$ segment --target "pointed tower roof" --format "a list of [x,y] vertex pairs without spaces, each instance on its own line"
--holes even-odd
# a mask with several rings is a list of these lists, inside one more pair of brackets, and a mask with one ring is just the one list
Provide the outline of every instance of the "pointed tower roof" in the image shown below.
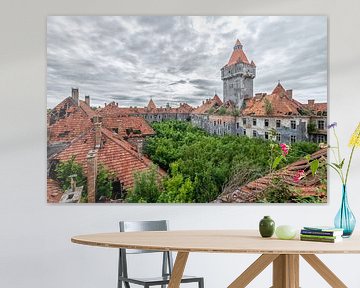
[[239,42],[238,38],[233,49],[233,52],[227,64],[226,64],[227,66],[235,64],[240,62],[248,64],[250,64],[249,61],[242,48],[244,48],[243,47],[240,41]]
[[256,65],[254,61],[252,59],[251,64],[252,66],[256,67]]
[[277,94],[286,93],[286,91],[282,85],[281,86],[280,80],[277,85],[272,92],[272,94]]
[[212,100],[214,100],[220,107],[223,103],[217,94],[215,94]]
[[149,101],[148,105],[147,106],[148,109],[151,110],[156,109],[156,106],[153,100],[152,101],[152,97]]

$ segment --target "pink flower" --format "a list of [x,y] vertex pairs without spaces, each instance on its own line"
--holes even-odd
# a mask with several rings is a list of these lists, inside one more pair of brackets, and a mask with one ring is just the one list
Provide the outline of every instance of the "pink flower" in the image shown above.
[[305,171],[303,170],[298,170],[294,177],[293,176],[293,181],[296,183],[300,182],[300,180],[306,176],[305,173]]
[[289,147],[284,143],[282,143],[279,145],[282,151],[283,156],[286,157],[284,156],[288,155],[289,151]]

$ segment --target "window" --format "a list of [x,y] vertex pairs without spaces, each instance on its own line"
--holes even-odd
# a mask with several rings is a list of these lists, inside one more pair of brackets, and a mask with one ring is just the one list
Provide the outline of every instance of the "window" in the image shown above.
[[257,137],[257,131],[255,130],[253,130],[253,137]]
[[281,142],[281,134],[279,133],[277,133],[276,136],[277,141],[280,142]]
[[265,119],[264,122],[265,127],[269,127],[269,119]]
[[269,133],[267,132],[266,131],[264,136],[266,137],[264,138],[268,140],[269,138]]
[[240,125],[239,126],[239,122],[236,123],[236,128],[239,129]]
[[257,119],[255,118],[253,118],[253,126],[256,126],[257,124]]
[[291,120],[291,129],[294,129],[295,131],[296,127],[296,121],[295,120]]
[[224,120],[223,124],[224,128],[226,126],[226,122]]
[[280,128],[281,126],[281,120],[276,120],[276,128]]
[[214,126],[216,126],[216,121],[213,122]]
[[243,130],[243,135],[246,136],[247,134],[246,129]]
[[324,130],[325,128],[325,121],[323,120],[318,120],[318,129],[320,130]]
[[291,139],[290,137],[291,143],[295,143],[296,141],[296,136],[295,135],[291,135]]
[[326,143],[327,141],[327,139],[325,135],[318,135],[317,142],[320,143]]
[[242,121],[243,121],[243,125],[246,125],[247,121],[246,118],[243,118]]
[[231,128],[229,124],[228,127],[229,132]]

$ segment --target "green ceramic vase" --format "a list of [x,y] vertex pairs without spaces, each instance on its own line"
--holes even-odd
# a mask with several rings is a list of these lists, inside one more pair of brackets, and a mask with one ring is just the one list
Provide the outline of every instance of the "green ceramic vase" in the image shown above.
[[274,233],[275,229],[275,223],[271,218],[270,216],[264,216],[264,217],[259,223],[259,231],[262,237],[272,237]]

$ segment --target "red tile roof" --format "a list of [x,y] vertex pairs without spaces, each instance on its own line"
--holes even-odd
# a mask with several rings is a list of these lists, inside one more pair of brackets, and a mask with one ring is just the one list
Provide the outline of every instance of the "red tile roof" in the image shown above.
[[153,100],[151,98],[147,106],[148,110],[152,110],[156,109],[156,106]]
[[[105,167],[114,173],[123,184],[125,188],[131,188],[134,183],[134,178],[133,176],[134,172],[147,170],[153,164],[150,160],[144,156],[139,157],[138,153],[135,150],[128,142],[114,137],[112,132],[105,128],[101,128],[102,136],[102,146],[98,151],[98,163],[102,163]],[[69,160],[74,154],[76,157],[76,161],[83,167],[84,171],[87,171],[87,167],[86,156],[90,150],[94,149],[95,143],[95,132],[93,128],[84,135],[79,137],[70,144],[69,146],[59,153],[53,156],[52,159],[57,159],[61,161]],[[158,174],[163,175],[166,173],[161,169]]]
[[[300,160],[287,166],[286,167],[271,174],[268,174],[258,179],[236,189],[231,191],[227,191],[224,188],[224,193],[217,198],[218,202],[243,202],[241,203],[257,202],[263,193],[271,184],[272,179],[275,177],[279,178],[286,184],[294,188],[298,191],[300,191],[300,196],[318,196],[325,199],[327,195],[319,191],[322,189],[326,189],[326,185],[322,183],[318,176],[312,176],[310,166],[307,160]],[[318,151],[311,155],[311,160],[318,159],[325,162],[327,158],[327,148]],[[296,184],[294,181],[294,177],[299,170],[305,170],[306,177]]]
[[307,103],[309,104],[303,104],[304,108],[305,108],[311,111],[316,114],[320,113],[327,112],[327,103],[315,103],[311,104]]
[[79,103],[80,108],[86,113],[86,115],[90,117],[91,118],[96,115],[97,115],[97,112],[95,111],[89,106],[85,103],[85,101],[80,100]]
[[50,203],[59,203],[60,200],[63,194],[63,191],[62,191],[58,182],[52,179],[48,178],[47,179],[47,202]]
[[213,98],[209,99],[205,99],[207,100],[203,102],[203,104],[192,111],[192,114],[204,114],[208,113],[211,108],[216,109],[220,107],[223,103],[218,96],[218,95],[215,94]]
[[90,117],[96,113],[81,100],[79,106],[75,105],[75,104],[71,97],[65,99],[54,108],[51,111],[48,115],[48,135],[50,143],[63,142],[69,142],[73,139],[87,130],[92,126],[91,119]]
[[153,100],[149,100],[153,102],[148,104],[152,107],[156,108],[149,109],[148,107],[143,108],[135,107],[120,107],[114,102],[109,103],[104,107],[99,110],[99,115],[103,117],[107,117],[113,115],[128,115],[149,114],[147,113],[154,114],[167,114],[186,113],[190,113],[195,108],[186,103],[180,103],[179,107],[171,108],[173,107],[158,107],[157,109]]
[[[151,127],[146,121],[145,119],[139,116],[129,116],[121,114],[116,115],[106,116],[102,118],[102,122],[104,127],[110,130],[117,129],[121,126],[120,132],[118,129],[118,134],[124,137],[130,137],[134,136],[136,137],[141,136],[145,136],[154,135],[155,131]],[[135,130],[139,131],[134,133]]]
[[237,40],[235,44],[235,46],[231,56],[226,66],[229,66],[238,63],[242,62],[243,63],[250,64],[247,57],[241,47],[241,44],[239,40]]
[[281,82],[279,82],[272,92],[271,94],[279,94],[286,93],[286,90],[284,88],[280,83]]
[[[262,94],[245,100],[245,108],[241,111],[242,115],[247,116],[271,116],[275,117],[278,116],[301,115],[300,112],[304,108],[301,103],[291,98],[287,95],[286,91],[280,83],[279,83],[270,95]],[[272,108],[272,113],[269,114],[267,110],[267,103],[270,103]]]

